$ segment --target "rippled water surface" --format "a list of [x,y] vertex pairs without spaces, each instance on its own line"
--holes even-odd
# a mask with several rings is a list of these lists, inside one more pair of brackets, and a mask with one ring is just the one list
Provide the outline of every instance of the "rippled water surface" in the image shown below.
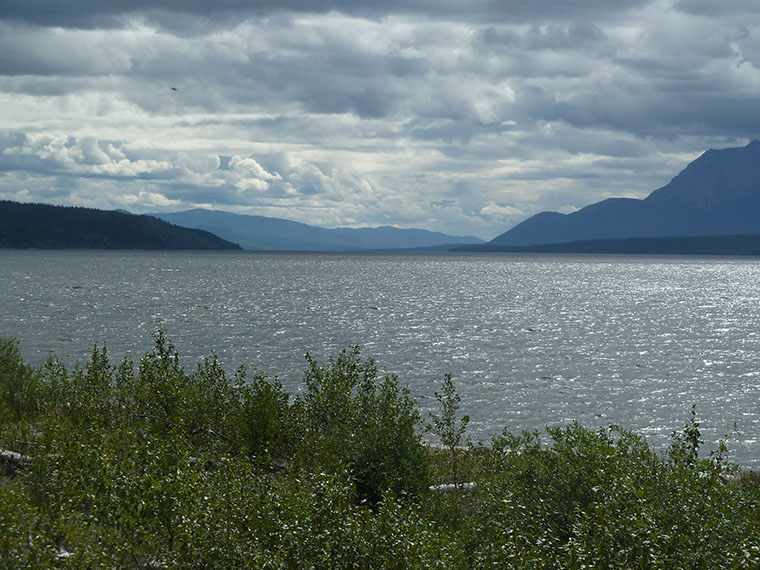
[[668,434],[684,426],[694,403],[708,447],[736,423],[741,433],[730,445],[735,461],[760,468],[760,260],[721,258],[411,254],[344,254],[170,253],[69,251],[0,251],[0,335],[18,337],[25,359],[40,364],[52,351],[68,363],[85,359],[95,342],[106,344],[115,362],[127,355],[137,359],[152,346],[152,333],[162,328],[176,345],[187,366],[214,351],[231,371],[240,364],[279,378],[293,393],[299,389],[307,351],[320,361],[355,343],[383,369],[409,384],[423,409],[431,407],[444,374],[451,372],[470,417],[472,437],[485,440],[508,424],[512,429],[539,428],[576,419],[589,426],[617,423],[641,431],[658,447],[666,446]]

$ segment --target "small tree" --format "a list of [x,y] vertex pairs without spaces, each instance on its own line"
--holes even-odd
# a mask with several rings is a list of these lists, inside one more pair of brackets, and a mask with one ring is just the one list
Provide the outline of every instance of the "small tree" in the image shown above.
[[691,409],[691,416],[689,421],[684,427],[682,432],[673,432],[671,435],[671,446],[668,455],[671,461],[677,464],[692,467],[698,459],[700,447],[703,442],[699,428],[700,423],[696,421],[695,403]]
[[457,421],[457,414],[461,400],[455,388],[450,374],[446,374],[440,393],[434,392],[440,407],[440,415],[429,413],[432,423],[427,425],[428,430],[439,437],[443,445],[449,450],[452,475],[454,484],[459,485],[458,470],[458,455],[460,446],[464,443],[469,443],[469,439],[466,435],[466,428],[470,418],[466,414]]

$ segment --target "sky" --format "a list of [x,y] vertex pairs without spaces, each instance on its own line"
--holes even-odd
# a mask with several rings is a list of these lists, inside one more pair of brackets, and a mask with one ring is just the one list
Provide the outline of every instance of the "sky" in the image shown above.
[[660,187],[708,148],[739,147],[760,136],[760,2],[753,0],[246,0],[0,0],[0,199],[147,212],[171,212],[199,207],[289,219],[326,227],[395,225],[490,239],[545,209],[566,213],[612,196],[641,198]]

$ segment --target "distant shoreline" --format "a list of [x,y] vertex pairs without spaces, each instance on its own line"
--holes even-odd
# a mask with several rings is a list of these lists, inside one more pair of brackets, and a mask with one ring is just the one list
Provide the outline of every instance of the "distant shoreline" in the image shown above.
[[760,256],[760,235],[751,234],[747,235],[733,235],[651,238],[631,238],[621,239],[587,240],[547,244],[537,244],[525,246],[510,246],[488,245],[461,246],[451,250],[456,252],[503,253],[568,253],[613,254],[674,255],[714,255],[737,256]]

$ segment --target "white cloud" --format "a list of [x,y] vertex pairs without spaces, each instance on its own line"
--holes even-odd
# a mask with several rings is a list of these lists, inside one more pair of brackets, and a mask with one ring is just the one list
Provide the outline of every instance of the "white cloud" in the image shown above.
[[24,203],[33,201],[32,196],[28,189],[23,189],[16,192],[10,192],[0,193],[0,199],[13,201],[20,202]]
[[20,137],[18,144],[4,148],[2,153],[8,157],[18,157],[22,161],[26,158],[38,158],[52,171],[75,176],[102,175],[117,177],[138,177],[165,172],[171,167],[168,161],[145,159],[130,159],[112,143],[102,144],[93,137],[78,138],[61,134],[31,133]]
[[159,193],[141,190],[136,194],[124,194],[117,196],[117,201],[128,206],[139,206],[150,209],[156,207],[177,206],[183,204],[178,200],[172,200]]
[[502,219],[520,217],[525,215],[524,211],[509,205],[500,205],[491,203],[480,209],[479,213],[484,216],[500,218]]
[[264,180],[259,179],[255,178],[245,178],[237,181],[235,185],[240,191],[252,190],[261,192],[269,189],[269,183]]

